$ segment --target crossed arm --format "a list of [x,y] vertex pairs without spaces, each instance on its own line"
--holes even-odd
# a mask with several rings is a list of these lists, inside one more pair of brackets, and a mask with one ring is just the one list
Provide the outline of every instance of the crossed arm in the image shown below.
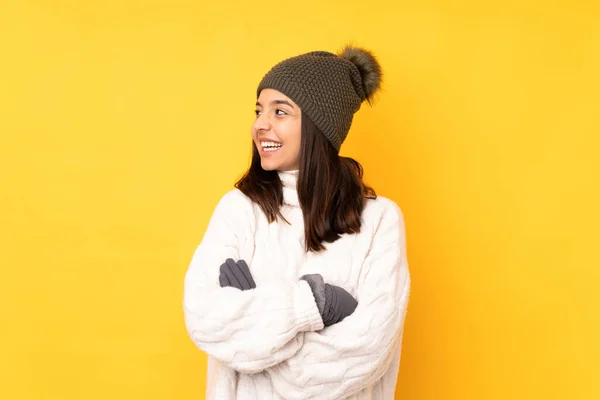
[[241,373],[265,372],[271,376],[275,390],[290,399],[307,399],[326,394],[332,398],[346,397],[358,392],[381,378],[395,355],[390,351],[398,347],[401,338],[410,285],[404,245],[404,227],[400,209],[391,208],[383,215],[374,239],[374,245],[366,258],[357,293],[358,305],[353,314],[336,324],[323,329],[324,325],[311,288],[306,281],[276,283],[259,286],[249,291],[219,285],[219,265],[229,258],[239,260],[237,236],[230,221],[231,199],[224,198],[217,207],[202,241],[195,253],[185,279],[184,310],[186,323],[190,336],[198,348]]

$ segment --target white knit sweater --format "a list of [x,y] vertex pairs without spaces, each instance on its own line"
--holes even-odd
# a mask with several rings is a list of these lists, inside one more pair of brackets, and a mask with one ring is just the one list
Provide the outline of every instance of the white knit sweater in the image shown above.
[[[296,190],[297,171],[278,173],[284,185],[283,214],[290,224],[282,221],[269,224],[259,207],[236,189],[225,194],[217,206],[201,242],[195,252],[185,278],[183,307],[189,335],[197,347],[209,355],[206,399],[224,400],[317,399],[357,399],[391,400],[394,396],[400,357],[403,328],[410,290],[410,279],[405,250],[405,233],[402,213],[394,202],[383,197],[368,201],[362,215],[363,223],[360,234],[345,234],[334,243],[325,243],[327,250],[317,253],[304,251],[303,217]],[[353,314],[336,324],[325,329],[308,283],[298,278],[308,273],[320,273],[327,283],[341,286],[356,298],[358,305]],[[256,282],[256,289],[243,291],[229,287],[221,288],[219,284],[219,267],[228,258],[245,259]]]

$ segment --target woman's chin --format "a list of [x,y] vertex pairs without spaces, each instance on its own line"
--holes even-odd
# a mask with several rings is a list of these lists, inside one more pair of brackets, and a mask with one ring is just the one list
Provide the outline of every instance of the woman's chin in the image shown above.
[[261,165],[262,169],[266,171],[270,171],[277,170],[278,168],[278,164],[274,163],[269,160],[263,160],[265,159],[261,160]]

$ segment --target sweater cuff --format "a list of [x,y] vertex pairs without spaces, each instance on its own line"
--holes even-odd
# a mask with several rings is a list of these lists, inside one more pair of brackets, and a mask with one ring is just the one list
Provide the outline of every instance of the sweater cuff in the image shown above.
[[318,331],[324,328],[323,320],[315,299],[313,292],[308,282],[300,279],[297,293],[298,293],[295,310],[300,324],[306,324],[306,331]]

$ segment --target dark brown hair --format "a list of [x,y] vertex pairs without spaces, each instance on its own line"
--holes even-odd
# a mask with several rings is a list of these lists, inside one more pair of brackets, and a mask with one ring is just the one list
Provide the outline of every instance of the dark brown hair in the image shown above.
[[[367,198],[377,198],[375,191],[363,183],[363,169],[359,162],[349,157],[341,157],[309,118],[302,113],[301,128],[301,143],[298,180],[297,185],[299,201],[304,216],[305,242],[306,251],[318,252],[326,249],[322,242],[333,243],[345,233],[359,233],[361,226],[361,215]],[[262,168],[258,150],[253,141],[253,151],[251,164],[248,170],[235,186],[260,207],[270,223],[280,218],[285,219],[279,210],[283,202],[283,189],[277,171],[267,171]]]

